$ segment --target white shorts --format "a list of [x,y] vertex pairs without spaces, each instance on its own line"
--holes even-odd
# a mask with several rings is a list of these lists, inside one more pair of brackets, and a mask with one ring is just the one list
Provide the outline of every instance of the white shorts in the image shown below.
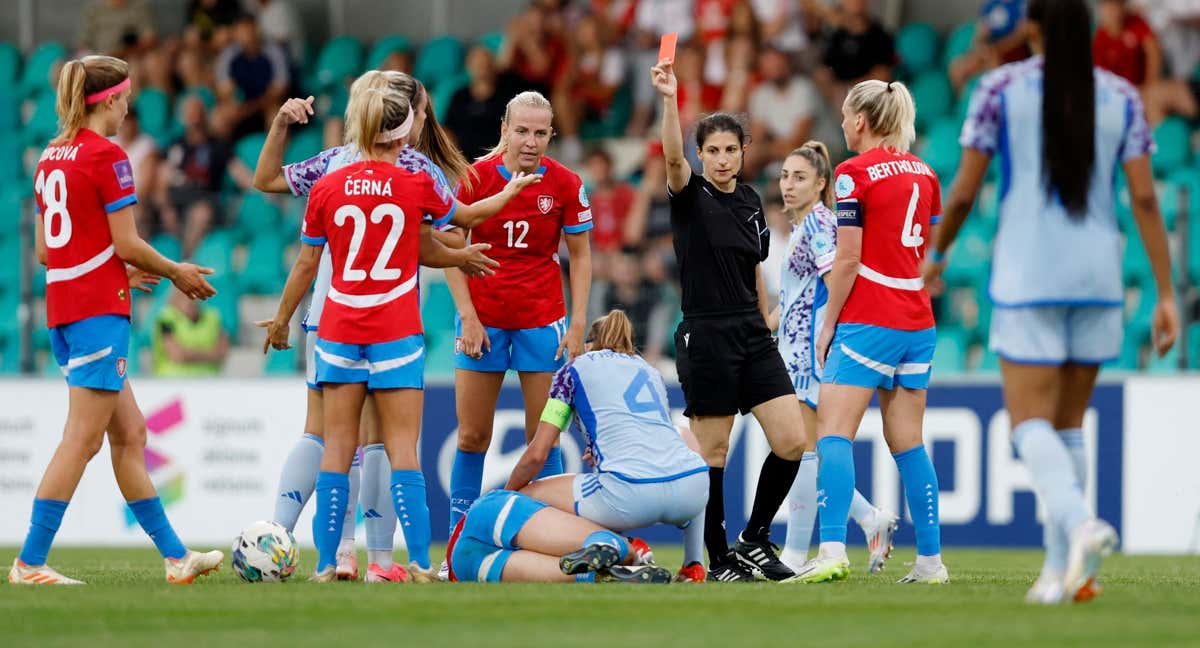
[[705,469],[670,481],[635,483],[625,481],[609,473],[581,473],[576,475],[573,485],[576,514],[611,530],[620,532],[661,523],[683,528],[706,508],[709,483],[708,471]]
[[1021,364],[1056,365],[1067,363],[1099,365],[1119,357],[1123,335],[1123,309],[1119,306],[1030,306],[1026,307],[997,307],[993,310],[989,336],[989,348],[1006,361]]
[[811,343],[795,345],[780,337],[778,344],[781,355],[798,399],[813,408],[817,409],[821,382],[821,377],[817,372]]

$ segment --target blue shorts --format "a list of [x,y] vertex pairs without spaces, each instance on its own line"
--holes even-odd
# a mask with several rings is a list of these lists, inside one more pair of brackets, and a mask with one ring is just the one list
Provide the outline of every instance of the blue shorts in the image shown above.
[[898,330],[864,324],[849,324],[838,324],[825,365],[822,382],[891,390],[898,386],[908,389],[927,389],[930,379],[932,360],[936,343],[936,328],[913,331]]
[[130,337],[130,319],[120,315],[100,315],[52,328],[49,333],[51,351],[70,386],[119,392],[124,388]]
[[1114,359],[1120,354],[1124,325],[1122,308],[1118,306],[1032,306],[1028,307],[998,307],[993,310],[989,336],[989,347],[1006,361],[1022,364],[1045,365],[1060,365],[1068,362],[1077,364],[1098,365]]
[[485,349],[480,359],[474,359],[464,354],[458,341],[462,336],[462,319],[456,315],[455,324],[456,344],[454,368],[484,372],[504,372],[510,369],[521,372],[556,372],[564,363],[564,357],[555,359],[559,345],[565,335],[568,325],[565,317],[547,326],[527,329],[505,329],[484,327],[490,342],[490,350]]
[[621,532],[661,523],[684,528],[698,515],[704,511],[708,500],[709,487],[708,466],[702,466],[671,480],[647,482],[632,482],[624,480],[611,473],[582,473],[575,475],[573,484],[574,506],[577,515],[616,532]]
[[319,385],[326,383],[366,383],[368,390],[406,388],[423,389],[425,354],[423,335],[413,335],[393,341],[373,344],[352,344],[333,342],[317,337],[314,347],[314,362],[316,369],[314,384]]
[[519,547],[515,545],[515,537],[531,517],[547,505],[522,494],[504,490],[496,490],[476,500],[466,515],[464,525],[451,557],[455,575],[462,582],[500,582],[504,568],[509,558]]

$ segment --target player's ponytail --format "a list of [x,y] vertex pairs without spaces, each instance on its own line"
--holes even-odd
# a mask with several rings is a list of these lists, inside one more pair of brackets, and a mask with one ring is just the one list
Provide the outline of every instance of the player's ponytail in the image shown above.
[[74,139],[79,130],[83,128],[87,114],[103,103],[104,96],[89,103],[88,98],[115,88],[129,79],[129,67],[125,61],[110,56],[86,56],[65,63],[61,69],[57,86],[56,112],[59,118],[59,132],[51,144],[62,145]]
[[[820,192],[820,202],[830,210],[834,209],[835,203],[833,180],[833,167],[827,146],[822,142],[815,140],[810,140],[790,153],[788,157],[797,156],[803,158],[811,165],[816,172],[818,178],[822,179],[824,183]],[[798,217],[803,218],[806,214],[799,214]]]
[[872,79],[860,82],[851,89],[845,101],[851,111],[863,115],[871,132],[882,139],[882,145],[899,152],[908,152],[916,137],[915,126],[916,108],[912,97],[906,86],[899,81],[887,82]]
[[[502,122],[507,125],[514,108],[521,107],[533,108],[546,110],[553,118],[553,109],[551,103],[541,93],[534,91],[525,91],[516,95],[508,102]],[[503,137],[497,145],[477,159],[481,160],[506,154],[507,149],[507,143]]]
[[1057,195],[1072,217],[1081,217],[1085,213],[1095,157],[1095,85],[1091,41],[1091,17],[1085,0],[1031,0],[1027,15],[1040,29],[1044,51],[1043,94],[1041,111],[1042,121],[1042,179],[1048,195]]
[[632,355],[636,354],[633,335],[633,326],[625,312],[619,309],[614,309],[594,321],[589,331],[587,338],[592,345],[592,350],[608,350],[623,354]]
[[353,115],[353,120],[347,120],[347,129],[353,124],[353,130],[347,130],[347,137],[362,153],[364,157],[371,157],[376,150],[392,145],[398,141],[403,141],[411,127],[412,119],[408,98],[401,94],[388,89],[369,88],[360,92],[351,98],[346,115]]

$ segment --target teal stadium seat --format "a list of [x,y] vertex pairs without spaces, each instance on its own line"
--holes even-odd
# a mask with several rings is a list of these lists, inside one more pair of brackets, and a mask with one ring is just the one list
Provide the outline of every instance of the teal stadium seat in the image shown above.
[[323,150],[323,133],[321,127],[311,121],[306,127],[292,130],[290,139],[287,144],[284,156],[285,165],[302,161],[315,156]]
[[1171,172],[1188,164],[1190,160],[1190,129],[1186,121],[1173,115],[1164,120],[1154,131],[1154,139],[1158,149],[1151,157],[1152,168],[1157,176],[1164,177]]
[[917,116],[916,125],[919,132],[923,132],[928,129],[938,120],[951,113],[954,103],[954,92],[949,80],[944,73],[935,69],[931,69],[917,76],[911,83],[910,88],[917,110]]
[[966,362],[969,336],[964,330],[952,328],[937,330],[937,339],[933,359],[933,370],[940,375],[948,373],[956,374],[966,371]]
[[53,92],[45,91],[33,98],[33,111],[24,127],[25,141],[26,145],[41,149],[57,134],[58,126],[58,121],[55,109],[56,98]]
[[938,59],[940,40],[938,33],[933,26],[926,23],[911,23],[900,29],[896,36],[895,45],[903,73],[910,78],[914,77],[935,66]]
[[450,78],[462,71],[464,58],[464,49],[462,44],[455,38],[451,36],[440,36],[432,39],[421,48],[417,55],[414,67],[414,75],[418,78],[428,87],[435,87],[442,81]]
[[206,302],[210,306],[217,309],[220,314],[222,326],[230,337],[231,343],[236,343],[239,338],[239,329],[240,323],[239,304],[241,293],[238,283],[238,278],[229,272],[210,277],[210,284],[217,290],[217,294]]
[[209,233],[199,244],[193,255],[193,262],[199,265],[213,268],[218,276],[230,273],[232,269],[232,259],[234,249],[237,243],[237,234],[230,229],[218,229]]
[[279,229],[282,221],[282,214],[274,202],[265,195],[258,192],[248,192],[244,196],[237,212],[237,227],[240,232],[242,240],[247,241],[265,232],[274,232]]
[[261,295],[272,295],[282,291],[285,278],[284,255],[287,241],[276,228],[255,232],[247,247],[245,264],[239,276],[240,289],[244,294]]
[[980,219],[972,215],[965,223],[949,255],[949,261],[944,273],[944,278],[949,286],[978,286],[985,285],[992,254],[992,247],[995,231]]
[[503,44],[505,37],[503,32],[497,31],[486,34],[479,39],[479,43],[490,50],[494,54],[498,54]]
[[968,22],[957,27],[948,35],[942,54],[942,68],[948,70],[954,60],[972,48],[976,26],[976,22]]
[[1189,358],[1188,367],[1192,369],[1200,368],[1200,323],[1194,323],[1188,326],[1186,338],[1188,343],[1188,352]]
[[250,169],[256,168],[258,157],[266,138],[265,133],[254,133],[245,136],[239,140],[234,147],[234,153],[235,157]]
[[390,56],[395,53],[411,52],[413,48],[409,38],[400,34],[392,34],[382,38],[373,45],[365,60],[364,71],[378,69],[383,62]]
[[20,80],[21,55],[19,51],[12,43],[6,42],[0,42],[0,86],[7,88],[11,88],[18,84]]
[[960,122],[952,117],[944,117],[935,121],[926,133],[923,143],[919,148],[920,156],[938,175],[946,183],[946,179],[952,178],[956,172],[961,154],[961,149],[958,143],[958,138],[961,127]]
[[452,296],[445,281],[430,281],[425,286],[421,309],[425,331],[426,353],[426,371],[428,375],[440,377],[452,377],[454,372],[455,331],[454,326],[456,312]]
[[21,99],[17,91],[11,86],[0,87],[0,134],[6,139],[19,139],[12,136],[21,128]]
[[23,96],[27,97],[39,92],[54,92],[51,83],[51,73],[56,65],[67,58],[68,52],[61,44],[52,41],[44,43],[32,52],[27,60],[21,79],[20,84]]
[[955,116],[960,120],[965,120],[970,108],[970,102],[975,90],[978,86],[980,76],[976,76],[967,82],[960,92],[957,99],[954,111]]
[[292,375],[300,371],[299,361],[299,349],[304,348],[304,341],[292,340],[292,347],[284,350],[270,350],[265,359],[263,369],[264,375],[271,376]]
[[454,94],[469,83],[469,77],[464,71],[444,79],[435,84],[432,88],[431,93],[434,105],[435,115],[440,123],[447,118],[447,111]]
[[321,50],[316,62],[312,87],[317,92],[325,92],[335,87],[343,85],[349,78],[357,75],[362,68],[364,53],[362,43],[350,36],[339,36],[329,40]]
[[1167,374],[1181,372],[1179,344],[1175,344],[1165,355],[1160,357],[1156,351],[1150,350],[1146,369],[1148,373],[1161,374]]
[[164,148],[169,144],[174,125],[171,102],[170,97],[160,89],[151,87],[143,87],[134,101],[134,106],[138,114],[138,119],[141,130],[154,138]]

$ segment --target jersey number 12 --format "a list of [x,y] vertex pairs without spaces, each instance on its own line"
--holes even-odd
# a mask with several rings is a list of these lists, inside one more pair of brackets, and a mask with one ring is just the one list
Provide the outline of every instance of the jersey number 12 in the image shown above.
[[528,221],[522,220],[517,221],[507,221],[503,223],[503,227],[507,230],[507,239],[508,247],[513,248],[529,248],[525,240],[530,228]]

